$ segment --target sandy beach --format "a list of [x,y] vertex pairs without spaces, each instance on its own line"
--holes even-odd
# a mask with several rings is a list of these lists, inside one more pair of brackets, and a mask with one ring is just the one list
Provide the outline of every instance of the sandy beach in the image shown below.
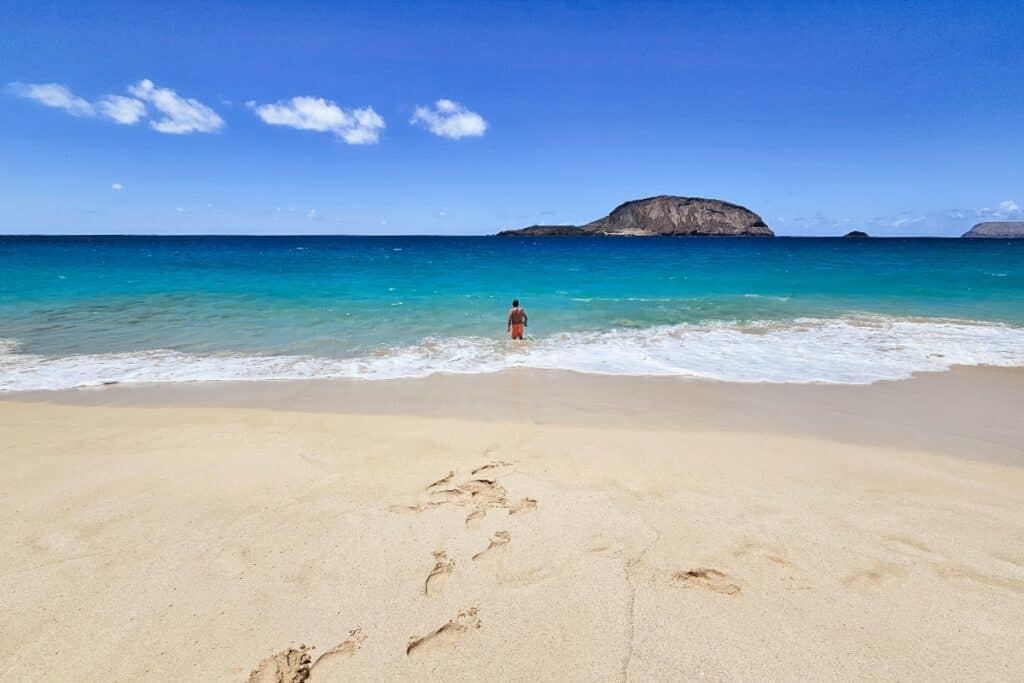
[[753,385],[527,372],[396,381],[162,385],[6,396],[0,403],[3,603],[0,619],[0,670],[5,680],[102,681],[565,680],[1013,680],[1024,671],[1024,430],[1019,415],[1024,373],[1015,370],[957,369],[951,372],[862,387]]

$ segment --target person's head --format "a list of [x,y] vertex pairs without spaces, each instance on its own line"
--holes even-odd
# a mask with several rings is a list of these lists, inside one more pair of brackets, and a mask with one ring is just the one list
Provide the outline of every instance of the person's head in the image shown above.
[[518,308],[519,306],[519,301],[518,299],[514,299],[512,303],[512,307],[514,308]]

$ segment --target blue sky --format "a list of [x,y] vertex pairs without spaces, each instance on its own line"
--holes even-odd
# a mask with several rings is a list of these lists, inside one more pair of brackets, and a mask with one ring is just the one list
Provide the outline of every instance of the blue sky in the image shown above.
[[183,2],[150,6],[0,1],[0,233],[422,233],[477,234],[535,223],[576,223],[596,219],[624,200],[664,193],[714,197],[741,203],[760,214],[780,234],[836,234],[857,227],[878,235],[959,234],[981,219],[1024,218],[1024,11],[1017,2],[781,3],[418,3],[204,4]]

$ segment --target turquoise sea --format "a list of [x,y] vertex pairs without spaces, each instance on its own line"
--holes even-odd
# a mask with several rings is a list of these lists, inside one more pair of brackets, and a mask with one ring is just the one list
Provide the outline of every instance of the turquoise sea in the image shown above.
[[[553,368],[598,373],[703,377],[735,381],[868,383],[961,364],[1024,365],[1024,241],[933,239],[676,238],[325,237],[0,237],[0,390],[53,389],[117,382],[350,377],[370,380],[452,373],[492,372],[511,367]],[[530,312],[529,340],[518,344],[505,339],[505,314],[515,296]]]

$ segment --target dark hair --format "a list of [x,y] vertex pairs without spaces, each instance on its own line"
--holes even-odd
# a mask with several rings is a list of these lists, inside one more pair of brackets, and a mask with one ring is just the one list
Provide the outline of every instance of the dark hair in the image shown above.
[[519,301],[518,299],[514,299],[512,303],[512,306],[515,307],[519,307]]

